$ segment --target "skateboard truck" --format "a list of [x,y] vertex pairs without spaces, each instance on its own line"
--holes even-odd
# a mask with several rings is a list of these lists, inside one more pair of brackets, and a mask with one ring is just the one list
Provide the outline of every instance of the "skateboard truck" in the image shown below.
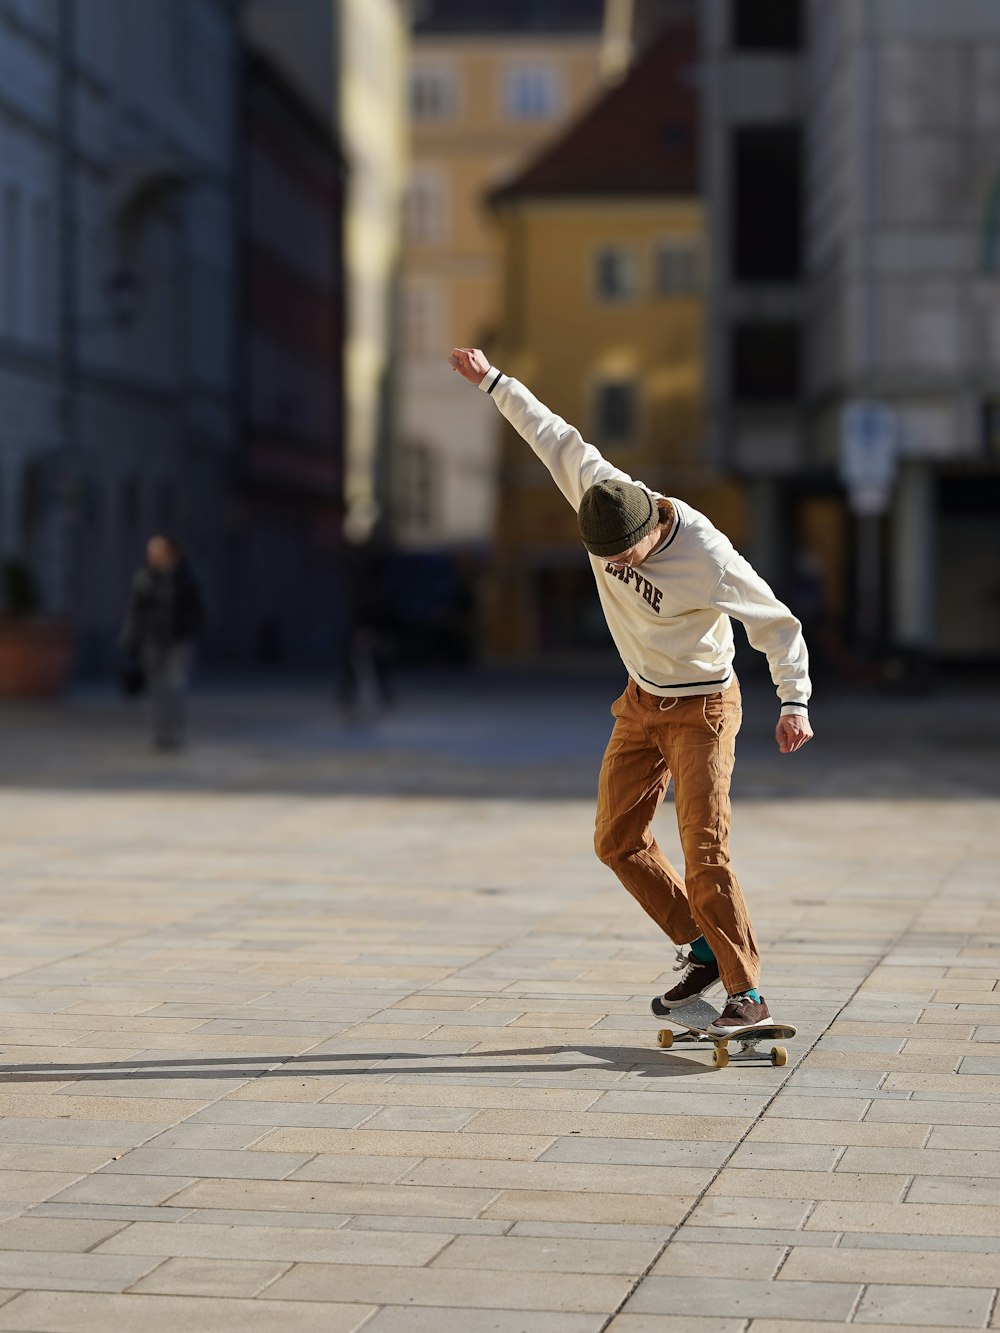
[[692,1042],[711,1042],[713,1046],[712,1061],[714,1067],[723,1068],[730,1064],[730,1042],[736,1043],[740,1049],[732,1055],[737,1061],[758,1062],[766,1061],[775,1066],[784,1066],[787,1062],[787,1049],[781,1045],[772,1046],[769,1052],[759,1050],[761,1043],[791,1039],[797,1030],[791,1025],[770,1024],[719,1034],[711,1029],[720,1012],[702,998],[690,1004],[670,1011],[668,1021],[685,1030],[679,1034],[666,1027],[658,1031],[658,1046],[669,1050],[675,1043]]

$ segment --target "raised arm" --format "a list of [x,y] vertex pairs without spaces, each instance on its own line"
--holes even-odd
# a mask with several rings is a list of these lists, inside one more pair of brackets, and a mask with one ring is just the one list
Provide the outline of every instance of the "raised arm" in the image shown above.
[[523,384],[492,367],[480,349],[453,348],[449,363],[465,379],[490,395],[500,411],[539,457],[574,510],[578,510],[584,492],[597,481],[612,479],[633,482],[633,478],[607,461],[594,446],[584,441],[579,431],[547,408]]

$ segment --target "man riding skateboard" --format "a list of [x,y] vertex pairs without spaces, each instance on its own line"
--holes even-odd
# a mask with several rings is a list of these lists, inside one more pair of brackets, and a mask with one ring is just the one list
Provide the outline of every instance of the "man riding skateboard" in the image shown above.
[[[758,989],[760,958],[748,910],[729,857],[730,784],[742,714],[740,691],[733,669],[732,616],[744,624],[750,644],[766,655],[781,709],[775,733],[779,751],[792,754],[810,739],[808,657],[799,622],[719,530],[685,502],[658,494],[612,465],[569,424],[550,411],[520,383],[492,367],[480,349],[454,348],[449,361],[456,372],[486,393],[539,457],[577,514],[582,543],[588,552],[607,623],[628,674],[627,688],[611,707],[615,723],[600,772],[595,851],[677,948],[678,984],[651,1002],[652,1013],[662,1019],[722,982],[728,999],[714,1027],[720,1034],[771,1023],[770,1012]],[[652,837],[651,823],[672,778],[685,870],[682,879]]]

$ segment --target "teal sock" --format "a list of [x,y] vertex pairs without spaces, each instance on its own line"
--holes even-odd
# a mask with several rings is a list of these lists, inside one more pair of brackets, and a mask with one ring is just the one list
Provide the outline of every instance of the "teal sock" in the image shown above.
[[691,953],[695,960],[704,964],[714,961],[715,956],[703,935],[691,943],[690,948]]
[[756,988],[752,988],[742,993],[746,995],[756,1003],[760,1003],[761,997],[759,992]]

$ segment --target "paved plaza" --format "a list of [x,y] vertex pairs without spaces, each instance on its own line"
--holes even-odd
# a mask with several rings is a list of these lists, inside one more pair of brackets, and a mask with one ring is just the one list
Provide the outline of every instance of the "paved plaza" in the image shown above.
[[[328,689],[205,685],[195,698],[191,748],[174,756],[148,749],[141,707],[86,691],[59,706],[0,707],[0,1330],[28,1333],[274,1333],[791,1333],[851,1322],[890,1330],[1000,1327],[1000,700],[980,689],[951,687],[928,699],[819,693],[814,744],[791,758],[773,748],[774,701],[762,681],[745,682],[746,714],[737,767],[733,852],[764,946],[763,992],[774,1014],[799,1025],[786,1066],[713,1068],[705,1048],[659,1051],[647,1000],[672,982],[673,951],[591,852],[594,786],[618,679],[442,678],[404,685],[398,706],[383,719],[339,717]],[[657,826],[668,854],[679,855],[670,805]]]

